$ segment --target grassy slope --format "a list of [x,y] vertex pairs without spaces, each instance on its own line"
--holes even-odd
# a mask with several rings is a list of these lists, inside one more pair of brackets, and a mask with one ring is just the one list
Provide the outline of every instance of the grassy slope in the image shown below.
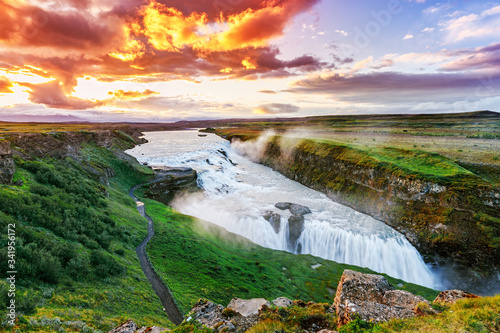
[[[282,251],[277,251],[264,248],[213,224],[200,221],[188,216],[183,215],[162,204],[145,198],[146,210],[155,222],[155,236],[148,246],[148,253],[156,269],[169,285],[180,304],[183,311],[187,312],[199,298],[205,298],[226,306],[233,297],[248,298],[261,297],[271,300],[281,296],[308,301],[332,303],[333,299],[328,289],[335,290],[344,269],[348,268],[364,272],[373,272],[368,269],[337,263],[308,255],[295,255]],[[436,291],[404,282],[400,280],[388,278],[393,285],[403,284],[403,289],[420,294],[428,299],[432,299],[437,295]],[[315,270],[310,266],[318,263],[323,265]]]
[[[63,265],[62,274],[56,284],[23,278],[23,270],[19,268],[16,299],[19,314],[28,313],[21,317],[18,328],[22,332],[53,332],[62,327],[69,332],[86,330],[84,324],[89,327],[88,331],[95,329],[106,331],[127,319],[131,318],[141,325],[158,325],[166,327],[172,326],[161,309],[161,304],[151,288],[141,269],[134,249],[146,235],[147,221],[137,213],[134,201],[127,196],[127,192],[130,187],[150,177],[150,171],[140,165],[122,161],[108,150],[88,144],[82,150],[82,160],[92,166],[111,167],[117,172],[108,189],[109,197],[104,197],[108,207],[95,211],[99,216],[105,211],[119,229],[123,230],[127,238],[115,237],[111,240],[109,248],[105,253],[125,268],[125,272],[116,276],[95,277],[90,266],[86,275],[74,277],[67,272],[68,268]],[[15,221],[18,235],[18,251],[22,250],[21,243],[28,242],[23,237],[27,230],[44,235],[44,243],[49,242],[55,246],[75,245],[80,258],[88,257],[92,250],[78,243],[57,235],[49,229],[37,225],[21,217],[8,216],[0,212],[0,217],[4,222]],[[45,186],[37,181],[35,175],[22,167],[19,159],[14,179],[24,179],[23,187],[19,188],[2,185],[0,189],[3,193],[20,192],[30,197],[30,188]],[[58,166],[76,170],[83,177],[79,180],[87,182],[92,186],[100,186],[91,177],[71,161],[46,160],[42,162],[49,167]],[[123,146],[124,142],[115,142],[115,146]],[[58,190],[52,185],[48,185],[54,191]],[[34,326],[28,323],[34,321]],[[36,312],[32,313],[35,306]]]
[[406,320],[396,320],[381,324],[374,328],[373,332],[387,333],[398,332],[444,333],[465,332],[486,332],[491,333],[496,332],[500,332],[500,295],[492,297],[487,297],[476,299],[469,299],[461,300],[447,308],[442,314],[418,317]]

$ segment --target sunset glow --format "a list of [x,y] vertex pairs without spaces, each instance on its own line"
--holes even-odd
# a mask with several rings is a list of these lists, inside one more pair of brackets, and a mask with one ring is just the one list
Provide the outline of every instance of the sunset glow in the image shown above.
[[197,1],[163,0],[8,1],[0,0],[0,116],[58,114],[99,121],[149,121],[153,115],[156,121],[229,117],[295,116],[358,113],[412,113],[461,112],[486,109],[498,110],[500,105],[500,3],[482,1],[468,2],[440,2],[428,0],[390,0],[337,2],[322,0],[203,0]]

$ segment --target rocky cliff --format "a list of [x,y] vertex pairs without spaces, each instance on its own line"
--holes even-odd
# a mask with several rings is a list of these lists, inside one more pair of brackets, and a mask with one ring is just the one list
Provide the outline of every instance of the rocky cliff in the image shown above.
[[[308,140],[303,140],[292,147],[283,148],[279,137],[274,137],[267,142],[261,151],[259,162],[273,168],[286,176],[307,186],[323,192],[335,201],[351,207],[385,222],[405,235],[411,243],[430,260],[441,258],[452,258],[455,262],[481,270],[486,270],[500,266],[500,191],[473,174],[448,178],[428,177],[407,173],[385,163],[374,163],[370,156],[362,155],[353,148]],[[246,137],[231,136],[226,139],[233,140],[250,139]]]

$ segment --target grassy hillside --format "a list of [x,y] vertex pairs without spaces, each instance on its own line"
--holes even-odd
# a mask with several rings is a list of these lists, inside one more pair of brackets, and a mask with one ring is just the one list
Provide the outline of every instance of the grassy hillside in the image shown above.
[[[181,214],[162,204],[148,199],[143,199],[146,205],[146,210],[155,222],[155,236],[148,245],[148,253],[155,268],[171,288],[183,311],[187,312],[199,298],[208,299],[226,306],[233,297],[248,298],[261,297],[271,300],[281,296],[308,301],[333,303],[333,294],[343,272],[347,268],[368,273],[372,270],[338,263],[309,255],[294,255],[287,252],[271,250],[257,245],[240,236],[228,232],[224,229],[208,222],[204,222]],[[394,285],[400,284],[401,288],[420,295],[432,301],[439,293],[433,290],[388,277],[389,281]],[[318,263],[322,266],[315,269],[310,267]]]
[[[23,179],[23,187],[0,185],[0,223],[2,230],[7,230],[7,224],[12,223],[16,224],[16,268],[18,272],[16,284],[16,302],[19,319],[17,329],[22,332],[55,332],[63,329],[68,332],[91,332],[95,330],[106,331],[131,317],[140,324],[151,325],[172,326],[163,312],[161,304],[149,285],[140,267],[135,251],[136,247],[146,235],[146,221],[137,213],[134,201],[126,195],[130,187],[149,178],[152,172],[132,161],[119,158],[110,150],[87,143],[80,151],[81,157],[79,161],[72,160],[39,159],[29,160],[16,158],[16,172],[14,179]],[[94,171],[112,167],[116,174],[108,186],[99,183],[90,168]],[[0,262],[1,285],[0,298],[1,307],[5,309],[8,300],[5,279],[7,259]],[[6,258],[6,232],[2,232],[0,241],[1,257]],[[5,324],[6,317],[2,314],[2,328],[11,331]],[[115,146],[127,145],[122,141],[115,141]]]

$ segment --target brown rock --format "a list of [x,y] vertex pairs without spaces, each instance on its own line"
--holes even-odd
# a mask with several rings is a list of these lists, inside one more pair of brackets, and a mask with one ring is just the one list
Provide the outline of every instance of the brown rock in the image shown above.
[[134,333],[137,331],[138,327],[138,325],[133,321],[129,319],[128,321],[122,324],[114,329],[109,331],[108,333]]
[[479,296],[464,291],[458,290],[445,290],[447,291],[442,291],[436,298],[433,302],[434,303],[449,303],[451,304],[456,302],[457,300],[467,298],[479,298]]
[[386,292],[385,291],[383,299],[383,303],[390,306],[397,306],[406,308],[411,310],[415,310],[418,304],[423,302],[429,304],[429,302],[424,298],[420,296],[415,295],[407,291],[403,290],[390,290]]
[[415,309],[419,303],[424,302],[429,303],[423,298],[412,294],[406,291],[395,290],[382,275],[365,274],[349,270],[345,270],[337,288],[336,296],[334,302],[334,307],[338,316],[339,325],[343,325],[349,322],[355,315],[366,321],[380,322],[397,318],[402,319],[416,316]]

